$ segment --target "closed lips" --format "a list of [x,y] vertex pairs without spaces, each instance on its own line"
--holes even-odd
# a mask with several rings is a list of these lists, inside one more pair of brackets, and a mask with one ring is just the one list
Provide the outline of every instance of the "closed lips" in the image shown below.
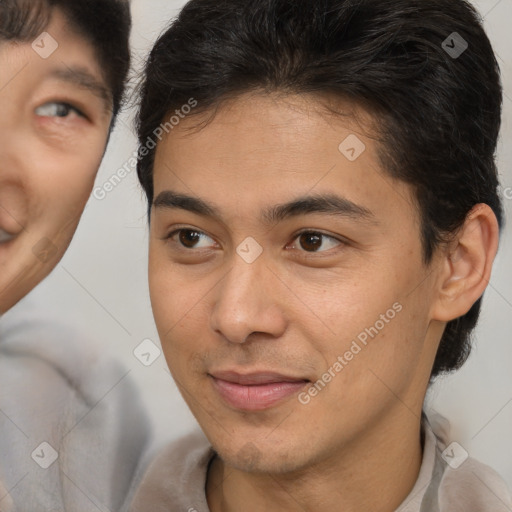
[[273,372],[262,372],[246,374],[240,374],[236,372],[228,371],[224,372],[217,372],[210,374],[213,378],[245,386],[261,385],[287,382],[293,383],[294,382],[307,382],[309,379],[292,377]]
[[214,389],[226,404],[235,409],[254,412],[261,411],[275,407],[283,403],[293,395],[299,392],[309,381],[305,379],[297,378],[275,373],[262,372],[242,375],[234,372],[219,372],[210,375]]

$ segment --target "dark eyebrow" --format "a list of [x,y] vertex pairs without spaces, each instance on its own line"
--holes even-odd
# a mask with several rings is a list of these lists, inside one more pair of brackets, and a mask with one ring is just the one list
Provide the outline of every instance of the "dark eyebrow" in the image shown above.
[[88,90],[101,99],[105,106],[105,110],[110,111],[112,110],[112,96],[108,88],[92,74],[87,69],[79,67],[73,67],[67,66],[64,68],[58,68],[50,72],[49,76],[57,79]]
[[[375,215],[368,209],[340,196],[333,194],[322,194],[311,196],[305,196],[284,204],[274,206],[269,208],[262,213],[262,220],[268,224],[275,224],[290,218],[308,214],[319,213],[340,216],[356,220],[376,223]],[[219,219],[222,217],[218,208],[199,198],[173,192],[168,190],[161,192],[153,202],[153,208],[174,209],[182,209],[206,217],[215,217]]]
[[291,202],[275,206],[270,208],[263,213],[263,219],[270,224],[274,224],[289,218],[309,214],[318,213],[346,217],[355,220],[375,221],[375,216],[370,210],[343,197],[333,194],[321,194],[319,195],[307,196],[299,198]]

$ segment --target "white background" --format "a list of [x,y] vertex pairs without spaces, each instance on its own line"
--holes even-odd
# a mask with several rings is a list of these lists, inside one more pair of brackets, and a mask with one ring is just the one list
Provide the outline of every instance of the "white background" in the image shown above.
[[[51,276],[9,314],[19,315],[37,309],[52,318],[70,323],[108,355],[118,358],[131,369],[131,375],[139,384],[153,421],[156,443],[167,441],[188,431],[195,423],[169,376],[163,355],[152,366],[144,367],[133,355],[133,351],[142,340],[149,338],[157,342],[157,336],[151,314],[146,276],[147,260],[147,235],[144,199],[134,171],[102,201],[91,197],[75,238],[63,260]],[[512,42],[509,23],[512,18],[512,0],[482,0],[475,3],[484,17],[485,25],[501,64],[505,91],[503,127],[499,149],[499,165],[503,188],[511,187],[504,201],[509,224],[505,228],[491,283],[485,296],[483,312],[472,356],[464,368],[455,375],[443,379],[429,392],[429,405],[450,419],[452,426],[452,440],[458,441],[471,455],[495,468],[512,487],[512,345],[511,341],[512,313],[512,234],[510,227],[512,212]],[[170,19],[174,17],[184,2],[168,0],[132,0],[134,27],[132,39],[137,67],[151,45]],[[130,112],[125,112],[118,124],[96,182],[98,187],[109,179],[133,154],[135,145]]]

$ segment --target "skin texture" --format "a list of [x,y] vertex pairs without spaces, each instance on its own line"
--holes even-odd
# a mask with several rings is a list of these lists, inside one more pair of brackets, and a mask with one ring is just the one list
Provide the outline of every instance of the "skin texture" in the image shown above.
[[[91,44],[77,33],[65,18],[56,11],[46,31],[58,42],[59,48],[49,57],[44,59],[32,49],[31,43],[0,42],[1,79],[0,84],[0,226],[3,236],[12,235],[8,241],[0,244],[0,312],[5,312],[24,296],[52,270],[67,248],[77,226],[89,195],[104,152],[112,115],[111,100]],[[67,109],[63,104],[70,104],[73,108]]]
[[[433,362],[445,322],[464,313],[485,289],[497,245],[498,231],[495,217],[487,205],[477,205],[456,240],[440,249],[429,266],[423,264],[418,214],[410,187],[387,176],[380,166],[375,139],[370,137],[372,117],[345,104],[345,112],[358,112],[357,119],[330,116],[314,96],[276,96],[257,94],[223,103],[213,121],[200,130],[194,129],[201,117],[186,118],[158,146],[154,170],[155,199],[168,190],[206,200],[219,210],[219,218],[161,205],[153,207],[150,234],[150,289],[154,314],[168,365],[187,403],[219,455],[210,466],[207,485],[208,502],[213,512],[241,511],[318,510],[320,506],[343,511],[393,511],[403,501],[416,481],[421,461],[420,416]],[[355,356],[305,405],[299,401],[297,392],[265,410],[243,411],[227,403],[218,393],[211,375],[227,369],[241,374],[269,371],[311,381],[302,388],[307,391],[350,349],[354,340],[397,303],[401,308]],[[337,193],[372,212],[367,219],[313,212],[270,224],[262,221],[261,210],[305,196]],[[352,133],[365,143],[367,149],[352,163],[337,148]],[[253,263],[247,263],[236,250],[248,236],[254,238],[264,251]],[[298,235],[305,230],[328,235],[313,242]],[[183,239],[180,229],[191,230]]]

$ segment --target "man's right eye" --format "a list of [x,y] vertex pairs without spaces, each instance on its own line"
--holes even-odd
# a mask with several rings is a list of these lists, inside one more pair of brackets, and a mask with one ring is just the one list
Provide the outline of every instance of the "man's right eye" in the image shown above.
[[186,229],[182,228],[173,231],[165,238],[179,244],[181,248],[188,249],[200,249],[209,247],[213,244],[205,245],[198,245],[202,239],[212,239],[202,232],[197,230],[191,229]]

